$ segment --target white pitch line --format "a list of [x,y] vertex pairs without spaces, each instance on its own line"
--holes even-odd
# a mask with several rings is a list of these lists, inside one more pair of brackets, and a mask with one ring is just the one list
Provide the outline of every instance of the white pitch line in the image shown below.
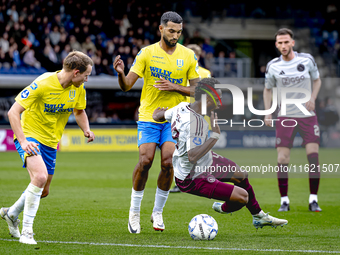
[[[185,246],[154,245],[143,245],[133,244],[111,243],[104,243],[84,242],[80,242],[72,241],[74,242],[66,241],[59,241],[35,240],[39,243],[62,244],[90,245],[99,246],[115,246],[128,247],[151,248],[158,248],[181,249],[194,249],[209,250],[242,251],[246,251],[269,252],[284,252],[288,253],[292,252],[303,253],[321,253],[340,254],[340,251],[335,251],[313,250],[294,250],[272,249],[261,249],[239,248],[230,248],[208,247]],[[18,239],[4,239],[0,238],[0,241],[18,241]]]

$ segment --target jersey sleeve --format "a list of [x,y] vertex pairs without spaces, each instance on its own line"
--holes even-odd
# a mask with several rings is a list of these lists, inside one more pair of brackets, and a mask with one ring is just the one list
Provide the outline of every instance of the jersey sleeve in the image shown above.
[[42,86],[39,86],[37,82],[35,81],[33,81],[30,85],[25,88],[19,93],[15,99],[16,102],[20,104],[23,108],[27,109],[28,108],[35,102],[37,98],[41,97],[42,93]]
[[197,117],[192,117],[196,119],[191,120],[190,125],[191,126],[186,129],[187,131],[187,143],[186,141],[187,147],[187,151],[189,151],[194,148],[198,146],[201,146],[205,141],[205,136],[203,130],[203,120]]
[[272,70],[271,70],[270,66],[266,68],[268,69],[267,70],[265,74],[265,86],[267,89],[271,89],[271,88],[275,87],[276,83],[276,80]]
[[140,77],[143,77],[146,65],[146,56],[147,54],[144,49],[141,49],[137,55],[134,61],[130,70],[131,71],[135,73]]
[[200,77],[199,72],[199,68],[197,58],[195,54],[193,53],[192,52],[191,62],[188,72],[188,80],[192,80]]
[[86,108],[86,91],[84,85],[82,85],[80,89],[78,90],[80,90],[80,94],[77,102],[74,108],[78,110],[82,110]]
[[165,110],[164,116],[166,120],[170,123],[171,123],[171,120],[176,107],[174,107],[170,109],[169,108],[166,112]]
[[320,75],[319,74],[318,68],[316,63],[313,57],[311,55],[310,57],[310,62],[309,60],[310,70],[309,68],[310,72],[310,75],[312,80],[314,80],[318,79]]

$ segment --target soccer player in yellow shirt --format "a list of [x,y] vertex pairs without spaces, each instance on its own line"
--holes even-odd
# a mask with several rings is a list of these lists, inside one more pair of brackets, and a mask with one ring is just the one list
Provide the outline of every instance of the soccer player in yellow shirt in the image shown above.
[[182,31],[182,20],[181,16],[174,12],[167,12],[162,15],[159,29],[161,33],[161,41],[141,49],[135,58],[134,63],[127,75],[124,74],[124,64],[118,55],[113,64],[114,69],[118,72],[118,80],[121,88],[124,92],[130,90],[139,77],[143,77],[144,83],[140,102],[138,128],[139,161],[136,166],[133,172],[133,185],[131,197],[131,203],[129,215],[128,229],[130,233],[140,233],[140,207],[149,170],[152,164],[157,146],[161,149],[161,170],[158,177],[157,186],[153,211],[151,217],[153,224],[153,228],[157,231],[163,231],[165,228],[162,215],[163,209],[167,199],[173,178],[172,155],[175,149],[175,141],[172,137],[170,123],[166,122],[155,122],[152,117],[154,110],[159,107],[172,107],[186,100],[186,96],[190,96],[190,89],[187,85],[188,79],[192,89],[199,80],[197,58],[193,51],[177,43]]
[[[92,71],[93,61],[88,56],[81,52],[77,51],[73,51],[65,58],[62,71],[48,72],[43,74],[37,78],[28,86],[21,91],[15,99],[16,101],[8,112],[9,121],[14,134],[14,140],[16,148],[23,162],[23,167],[26,167],[30,176],[30,183],[19,199],[9,208],[0,208],[0,214],[1,218],[5,219],[9,227],[10,233],[13,237],[20,238],[18,242],[29,244],[36,244],[33,235],[33,222],[38,209],[41,197],[46,197],[49,192],[49,188],[54,172],[56,160],[57,146],[69,117],[72,112],[74,113],[77,123],[84,133],[84,136],[88,138],[88,142],[94,141],[95,135],[90,129],[88,118],[85,111],[86,105],[86,94],[84,85]],[[21,235],[18,227],[19,223],[18,215],[23,211],[23,225]]]

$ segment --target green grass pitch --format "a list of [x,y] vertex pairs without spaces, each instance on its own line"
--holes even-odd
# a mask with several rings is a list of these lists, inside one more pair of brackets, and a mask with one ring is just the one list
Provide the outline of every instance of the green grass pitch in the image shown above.
[[[138,159],[138,153],[128,152],[58,153],[56,170],[51,186],[50,195],[41,201],[39,210],[35,219],[34,228],[37,245],[24,245],[9,236],[6,222],[0,219],[0,254],[194,254],[198,253],[265,254],[340,253],[340,191],[339,184],[340,170],[329,178],[322,178],[319,191],[319,204],[323,211],[319,213],[308,212],[309,185],[307,172],[289,180],[289,194],[291,205],[291,212],[278,212],[280,198],[275,175],[263,176],[250,174],[250,180],[262,209],[274,216],[284,218],[289,221],[287,226],[275,228],[265,227],[257,231],[252,225],[252,218],[246,207],[230,215],[217,214],[211,207],[214,201],[182,193],[170,194],[163,213],[165,232],[155,232],[150,221],[160,162],[158,150],[150,172],[142,203],[141,216],[142,233],[138,235],[129,234],[127,227],[132,181],[132,172]],[[0,153],[0,207],[12,205],[29,183],[29,177],[27,171],[21,167],[21,161],[16,152],[11,153]],[[234,150],[215,151],[231,159],[241,165],[254,165],[267,164],[276,165],[276,149],[250,149]],[[193,241],[188,233],[188,224],[192,217],[201,213],[207,213],[215,218],[219,227],[218,233],[214,241]],[[320,149],[320,164],[340,164],[340,149]],[[291,164],[306,164],[307,160],[304,150],[293,148],[291,158]]]

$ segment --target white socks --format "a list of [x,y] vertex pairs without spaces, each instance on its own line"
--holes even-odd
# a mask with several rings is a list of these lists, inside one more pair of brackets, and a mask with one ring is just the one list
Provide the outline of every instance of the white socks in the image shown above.
[[290,201],[288,197],[289,196],[283,196],[285,197],[281,197],[281,206],[285,201],[288,205],[290,202]]
[[[153,212],[157,211],[162,212],[168,197],[169,191],[164,191],[160,189],[157,187],[155,196],[155,200],[154,205]],[[136,191],[132,188],[131,198],[130,211],[136,212],[140,212],[141,204],[141,202],[143,198],[144,190],[140,191]]]
[[[310,194],[309,199],[309,203],[312,203],[314,201],[318,202],[318,198],[316,194]],[[281,206],[285,201],[288,205],[290,201],[289,200],[288,196],[283,196],[285,197],[281,197]]]
[[139,212],[140,212],[141,201],[142,201],[144,190],[140,191],[136,191],[132,188],[131,198],[130,211]]
[[316,194],[310,194],[309,199],[309,203],[312,203],[314,201],[318,202],[318,198]]
[[33,231],[33,222],[40,204],[40,199],[43,189],[36,186],[30,183],[27,188],[25,192],[25,202],[24,206],[23,225],[23,231],[26,230],[30,233],[34,232]]
[[7,213],[9,217],[13,219],[13,220],[17,218],[19,214],[23,211],[24,207],[26,194],[26,190],[25,190],[20,197],[9,209]]
[[167,200],[169,193],[169,189],[168,191],[164,191],[160,189],[157,186],[156,192],[154,205],[153,212],[159,211],[157,212],[163,212],[163,209]]

